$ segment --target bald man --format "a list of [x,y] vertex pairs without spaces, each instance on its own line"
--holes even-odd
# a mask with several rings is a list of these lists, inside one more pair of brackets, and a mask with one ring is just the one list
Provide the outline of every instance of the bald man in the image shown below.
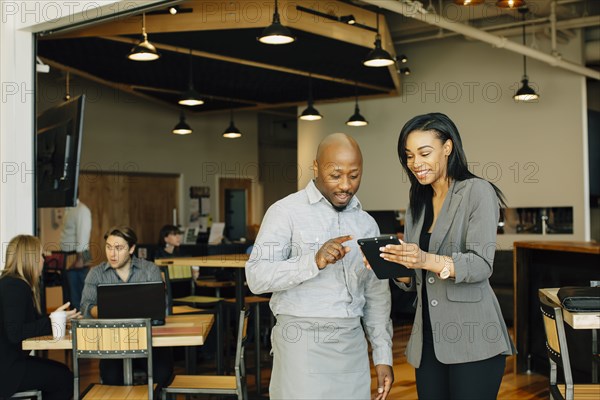
[[356,141],[348,135],[338,133],[327,136],[319,145],[314,163],[314,178],[305,188],[273,204],[265,215],[250,259],[246,265],[246,275],[250,289],[256,294],[273,292],[270,306],[277,319],[272,335],[272,349],[274,360],[270,386],[270,398],[274,400],[344,399],[372,399],[368,349],[365,333],[371,343],[373,360],[377,374],[377,391],[372,398],[383,400],[387,397],[393,381],[392,362],[392,325],[389,317],[391,305],[388,281],[379,281],[372,271],[364,267],[356,239],[379,235],[377,223],[363,209],[355,195],[360,185],[362,173],[362,154]]

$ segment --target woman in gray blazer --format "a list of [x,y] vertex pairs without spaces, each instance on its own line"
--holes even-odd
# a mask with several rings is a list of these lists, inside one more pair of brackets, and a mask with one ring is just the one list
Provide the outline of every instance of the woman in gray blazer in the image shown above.
[[410,202],[406,217],[404,243],[381,248],[383,258],[415,270],[414,278],[398,278],[397,285],[403,289],[417,291],[417,311],[406,353],[408,361],[416,368],[417,391],[420,399],[495,399],[503,376],[506,356],[514,353],[514,347],[510,338],[497,300],[489,283],[496,245],[496,233],[499,216],[499,206],[504,203],[502,192],[492,184],[470,173],[460,136],[455,124],[444,114],[433,113],[415,117],[405,124],[399,136],[398,152],[401,163],[411,181]]

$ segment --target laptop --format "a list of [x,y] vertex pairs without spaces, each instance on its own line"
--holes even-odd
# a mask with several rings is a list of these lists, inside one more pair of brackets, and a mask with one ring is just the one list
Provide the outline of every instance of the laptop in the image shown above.
[[100,284],[97,288],[97,296],[98,318],[109,319],[150,318],[152,325],[164,325],[166,313],[165,287],[163,282],[149,282],[145,283]]

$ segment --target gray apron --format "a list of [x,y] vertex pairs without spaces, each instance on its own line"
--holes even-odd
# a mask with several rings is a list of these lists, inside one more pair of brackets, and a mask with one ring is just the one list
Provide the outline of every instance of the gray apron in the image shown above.
[[316,399],[331,400],[335,399],[346,400],[367,400],[371,398],[370,388],[371,380],[367,344],[362,326],[359,318],[303,318],[286,315],[278,315],[276,324],[272,331],[272,350],[274,358],[270,386],[270,400],[311,400]]

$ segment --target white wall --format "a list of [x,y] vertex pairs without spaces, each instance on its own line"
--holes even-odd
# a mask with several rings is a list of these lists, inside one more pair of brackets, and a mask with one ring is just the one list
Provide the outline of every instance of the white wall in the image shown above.
[[[358,195],[366,209],[405,209],[408,202],[409,181],[401,169],[396,150],[399,131],[406,121],[416,115],[436,111],[448,114],[458,126],[469,162],[473,165],[473,172],[496,183],[507,196],[510,207],[572,206],[574,210],[574,235],[546,235],[543,240],[585,240],[589,237],[587,180],[585,105],[585,82],[583,77],[528,59],[528,75],[542,97],[537,104],[518,104],[511,98],[518,87],[522,72],[522,56],[477,42],[456,38],[417,44],[404,48],[402,52],[409,56],[409,66],[413,73],[403,80],[403,96],[394,98],[360,101],[361,112],[371,123],[365,128],[345,127],[344,122],[353,113],[353,103],[316,104],[324,119],[318,122],[299,124],[299,163],[305,172],[309,170],[318,143],[325,134],[342,131],[353,135],[361,146],[364,157],[364,175]],[[541,235],[500,235],[498,240],[501,248],[511,247],[514,240],[542,240]],[[581,56],[580,38],[575,38],[569,45],[559,49],[565,58],[578,60]],[[303,173],[298,186],[303,188],[312,175]],[[538,42],[542,49],[547,44]]]
[[[75,77],[71,81],[71,96],[86,93],[86,101],[80,170],[169,173],[181,174],[181,183],[179,215],[179,223],[187,225],[189,214],[189,186],[209,186],[211,194],[211,215],[214,221],[218,221],[218,178],[248,178],[254,181],[252,220],[259,223],[263,214],[261,189],[258,185],[258,161],[257,118],[256,113],[234,113],[235,124],[243,133],[242,137],[234,140],[223,138],[221,134],[229,124],[230,112],[200,116],[186,111],[186,121],[194,131],[191,135],[173,135],[171,130],[179,120],[179,109],[151,102],[117,90]],[[61,103],[64,95],[64,80],[53,73],[52,77],[42,75],[38,86],[39,110],[43,110],[52,105]]]
[[21,233],[33,233],[34,226],[33,181],[33,128],[34,88],[33,32],[56,28],[121,12],[125,9],[151,5],[159,0],[105,0],[91,1],[87,0],[71,1],[16,1],[0,0],[0,163],[1,167],[0,184],[0,243],[6,243],[15,235]]

